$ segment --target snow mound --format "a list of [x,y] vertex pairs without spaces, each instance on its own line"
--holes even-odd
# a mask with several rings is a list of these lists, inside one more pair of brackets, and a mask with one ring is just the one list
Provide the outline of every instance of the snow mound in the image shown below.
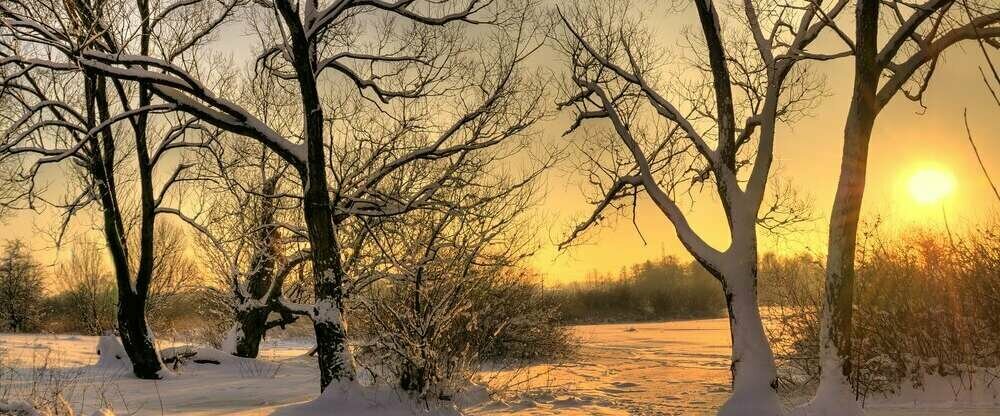
[[0,401],[0,415],[23,416],[42,416],[42,414],[31,405],[22,401],[14,401],[5,403]]
[[889,395],[877,395],[868,399],[865,407],[878,408],[976,408],[993,409],[1000,408],[1000,384],[995,376],[1000,368],[979,368],[974,372],[963,377],[930,375],[924,377],[922,386],[916,387],[911,384],[905,383],[897,393]]
[[250,358],[238,357],[214,348],[185,345],[163,349],[161,355],[163,361],[169,368],[178,369],[188,365],[209,366],[222,371],[230,371],[237,372],[246,377],[273,377],[279,368],[278,364]]
[[274,412],[272,416],[326,416],[333,414],[360,416],[411,416],[416,415],[439,416],[458,416],[462,413],[453,405],[429,403],[411,397],[390,386],[380,384],[373,386],[363,386],[355,382],[346,382],[331,385],[315,400],[303,403],[281,407]]
[[176,362],[183,364],[187,364],[191,363],[198,364],[227,365],[232,363],[236,357],[219,350],[213,348],[192,346],[193,345],[183,345],[181,346],[166,348],[161,351],[161,356],[164,363],[172,364]]
[[233,325],[227,332],[225,337],[221,345],[221,350],[231,354],[236,352],[238,340],[243,337],[243,333],[242,328],[238,325]]
[[97,353],[99,357],[96,366],[100,368],[108,368],[117,369],[124,366],[131,367],[131,362],[119,339],[115,336],[109,335],[104,335],[99,338],[97,349]]

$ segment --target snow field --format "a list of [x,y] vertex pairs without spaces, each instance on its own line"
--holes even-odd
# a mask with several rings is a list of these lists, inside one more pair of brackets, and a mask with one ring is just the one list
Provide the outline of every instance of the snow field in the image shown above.
[[[5,350],[5,363],[16,371],[0,383],[0,391],[24,392],[41,379],[65,378],[63,396],[77,414],[89,415],[107,406],[119,414],[153,415],[166,414],[205,415],[327,415],[330,409],[343,409],[345,416],[429,414],[447,416],[461,413],[477,415],[714,415],[729,396],[729,336],[727,319],[674,322],[580,326],[573,328],[582,345],[578,358],[567,363],[542,363],[516,368],[484,368],[479,379],[500,393],[491,398],[483,388],[473,388],[452,405],[430,409],[386,386],[366,387],[351,383],[332,386],[320,397],[314,358],[307,356],[312,340],[267,340],[259,360],[239,359],[209,348],[160,346],[163,357],[184,356],[174,377],[155,382],[134,379],[126,367],[97,356],[97,345],[112,351],[99,337],[35,334],[0,334],[0,350]],[[923,390],[906,387],[896,396],[870,399],[865,414],[876,416],[983,416],[1000,414],[1000,386],[964,380],[931,379]],[[807,400],[809,393],[783,397],[789,407]],[[961,382],[974,387],[962,389]]]

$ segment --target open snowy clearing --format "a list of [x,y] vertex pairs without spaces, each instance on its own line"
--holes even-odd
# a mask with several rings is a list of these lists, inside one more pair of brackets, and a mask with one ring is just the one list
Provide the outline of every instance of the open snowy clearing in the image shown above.
[[[699,415],[712,414],[728,395],[729,337],[726,319],[677,322],[580,326],[574,329],[582,344],[580,355],[574,362],[482,372],[483,379],[510,392],[506,400],[490,400],[484,397],[465,397],[465,413],[483,415],[624,415],[628,414]],[[289,412],[281,406],[308,401],[316,397],[318,382],[313,358],[306,356],[309,342],[270,340],[259,360],[232,360],[221,365],[190,364],[174,377],[156,382],[138,381],[127,370],[96,366],[98,337],[62,335],[21,335],[0,334],[0,349],[6,350],[6,364],[18,367],[20,381],[10,384],[8,379],[0,388],[30,389],[32,384],[63,383],[64,395],[73,407],[88,414],[98,408],[110,406],[120,414],[263,415]],[[948,380],[932,380],[926,391],[907,391],[897,396],[868,402],[869,415],[996,415],[1000,410],[1000,386],[978,385],[969,393]],[[59,377],[48,377],[30,369],[44,367],[58,370]],[[789,397],[789,404],[800,400]]]

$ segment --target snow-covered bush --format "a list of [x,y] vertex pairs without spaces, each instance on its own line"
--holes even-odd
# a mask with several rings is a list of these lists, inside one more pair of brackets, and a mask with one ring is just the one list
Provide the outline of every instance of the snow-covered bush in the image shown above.
[[355,297],[352,333],[364,342],[359,355],[362,365],[368,365],[379,375],[418,397],[432,399],[451,396],[466,386],[481,364],[487,362],[548,358],[569,352],[571,343],[565,329],[559,326],[558,308],[546,296],[539,277],[523,268],[521,262],[530,252],[530,236],[524,214],[531,195],[507,191],[498,196],[486,197],[466,209],[421,212],[373,227],[373,238],[383,241],[375,264],[384,264],[382,277]]
[[959,236],[917,231],[898,240],[886,242],[878,237],[863,250],[859,265],[857,316],[855,327],[855,383],[864,395],[869,390],[877,391],[893,390],[901,383],[908,382],[920,387],[925,373],[944,376],[965,375],[982,368],[1000,367],[1000,268],[1000,239],[995,227],[988,227]]
[[[954,376],[970,376],[975,372],[1000,368],[1000,238],[996,227],[986,226],[960,235],[925,231],[910,231],[892,238],[874,230],[866,233],[858,258],[852,364],[855,370],[850,380],[860,398],[875,393],[896,391],[906,383],[919,388],[927,375]],[[807,376],[797,381],[813,381],[818,374],[818,315],[821,287],[809,282],[822,282],[822,269],[818,267],[809,272],[761,282],[783,288],[784,303],[774,311],[771,336],[776,346],[778,358],[796,374]]]
[[471,277],[457,275],[438,280],[421,289],[422,304],[418,310],[413,307],[414,291],[399,282],[383,282],[372,287],[366,294],[364,313],[356,318],[353,329],[365,339],[361,356],[362,364],[372,364],[376,372],[393,379],[405,390],[427,398],[449,397],[467,385],[481,365],[488,362],[500,366],[531,360],[565,358],[575,350],[567,329],[559,325],[558,308],[553,304],[535,275],[522,270],[506,269],[487,275]]
[[479,359],[502,365],[506,363],[527,360],[557,360],[567,358],[575,352],[575,342],[562,324],[562,313],[560,307],[546,292],[540,277],[527,270],[512,269],[484,282],[482,286],[473,288],[470,297],[478,312],[478,333],[470,330],[466,335],[469,339],[457,341],[475,344],[478,337],[482,346]]

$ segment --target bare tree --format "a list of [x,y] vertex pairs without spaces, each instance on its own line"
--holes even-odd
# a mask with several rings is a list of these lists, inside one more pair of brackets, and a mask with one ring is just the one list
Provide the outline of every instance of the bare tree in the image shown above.
[[[202,271],[188,252],[189,242],[182,227],[164,220],[168,218],[161,218],[156,225],[154,233],[154,253],[152,277],[145,306],[145,313],[154,329],[168,329],[179,320],[191,317],[191,302],[204,282]],[[138,241],[136,237],[129,241]],[[133,248],[133,253],[138,249]]]
[[[601,220],[608,210],[634,208],[641,193],[647,195],[673,226],[681,243],[722,284],[728,307],[733,344],[733,395],[719,412],[724,415],[781,415],[773,354],[764,331],[756,299],[758,222],[771,226],[781,210],[761,210],[772,166],[775,131],[779,123],[793,120],[808,110],[819,96],[821,84],[804,69],[803,61],[836,59],[850,52],[810,53],[810,45],[828,27],[839,33],[833,19],[846,7],[848,1],[787,3],[746,1],[734,6],[729,16],[720,15],[713,1],[695,1],[701,33],[686,36],[691,56],[685,55],[695,69],[695,82],[672,82],[666,71],[666,59],[653,36],[636,17],[638,6],[626,0],[577,5],[559,15],[566,29],[559,44],[570,65],[565,99],[559,107],[575,109],[576,118],[567,135],[599,120],[604,124],[586,130],[584,149],[589,162],[588,179],[598,190],[592,215],[573,230],[564,246]],[[709,245],[692,227],[680,205],[685,194],[705,186],[711,187],[721,203],[730,234],[730,245],[722,251]]]
[[70,258],[58,266],[55,286],[56,292],[52,303],[54,320],[64,330],[81,332],[90,335],[101,335],[115,327],[116,284],[113,276],[107,269],[102,251],[97,244],[84,241],[75,244],[71,251]]
[[[247,6],[261,43],[256,70],[265,87],[293,89],[298,100],[291,104],[301,118],[299,125],[268,125],[254,112],[219,94],[198,76],[195,63],[169,48],[155,58],[148,48],[149,28],[164,21],[158,16],[190,9],[188,1],[164,5],[155,14],[143,0],[138,1],[142,36],[137,39],[122,36],[129,45],[89,42],[70,44],[60,29],[40,21],[31,13],[5,8],[6,26],[24,41],[47,46],[66,63],[55,64],[44,54],[30,59],[63,69],[84,70],[118,82],[135,81],[142,87],[145,107],[167,106],[208,125],[259,141],[294,168],[301,187],[303,216],[309,241],[316,304],[291,308],[312,317],[317,339],[322,388],[335,381],[352,381],[355,376],[342,311],[345,290],[352,277],[345,275],[337,234],[344,221],[357,216],[385,216],[405,212],[430,200],[443,187],[458,185],[449,180],[454,169],[441,169],[442,176],[420,180],[404,195],[382,195],[379,188],[402,167],[419,162],[464,167],[477,151],[520,137],[540,118],[538,84],[522,76],[520,66],[535,47],[527,12],[532,2],[476,0],[430,1],[337,0],[322,4],[317,0],[294,2],[289,0],[259,1]],[[339,139],[327,123],[337,118],[337,108],[325,103],[318,79],[326,74],[339,75],[380,112],[388,113],[390,122],[377,131],[391,133],[374,142],[359,134]],[[495,36],[464,36],[462,23],[506,28]],[[363,171],[331,169],[330,164],[346,160]],[[197,33],[196,44],[219,23],[211,19],[213,26]],[[103,27],[97,32],[113,37],[116,27]],[[160,207],[153,211],[184,215],[178,211]],[[164,104],[149,104],[154,96]],[[330,175],[339,180],[331,187]]]
[[42,311],[41,301],[44,295],[43,277],[41,265],[34,260],[26,245],[21,241],[15,240],[6,242],[0,255],[0,298],[5,299],[0,306],[0,328],[15,332],[28,331],[37,327]]
[[[117,329],[138,378],[158,379],[163,368],[144,314],[156,268],[155,241],[156,218],[173,185],[181,181],[188,165],[169,160],[176,150],[206,146],[215,136],[193,119],[171,118],[165,114],[175,109],[173,104],[155,104],[148,83],[110,79],[90,69],[81,68],[75,61],[80,50],[97,50],[101,53],[153,55],[182,60],[204,43],[206,36],[232,13],[238,1],[220,2],[197,1],[163,5],[140,0],[135,3],[75,1],[56,3],[42,1],[16,0],[0,5],[3,26],[0,38],[0,62],[8,74],[2,86],[4,97],[14,103],[10,126],[1,137],[0,154],[4,159],[19,158],[22,167],[15,175],[25,186],[24,194],[29,206],[47,201],[46,194],[36,187],[39,172],[47,166],[68,165],[78,173],[78,189],[63,202],[47,202],[65,210],[59,239],[75,215],[93,204],[101,210],[105,241],[111,256],[118,292]],[[160,169],[173,169],[159,185],[153,177]],[[176,19],[178,15],[196,9],[185,19]],[[129,199],[130,190],[136,191],[137,200]]]
[[[208,153],[200,165],[198,180],[193,183],[200,206],[197,213],[188,216],[201,238],[204,256],[221,286],[220,300],[230,311],[232,324],[222,342],[222,349],[240,357],[257,357],[262,339],[268,330],[295,322],[300,316],[285,312],[279,306],[280,299],[302,300],[302,281],[286,290],[286,281],[309,261],[308,251],[299,247],[308,241],[306,237],[288,230],[301,230],[300,197],[286,193],[285,189],[294,187],[288,180],[289,166],[260,144],[240,137],[228,137],[222,140],[222,145]],[[270,320],[271,313],[279,313],[279,319]]]
[[[854,38],[842,37],[855,56],[855,78],[851,103],[844,129],[844,143],[838,185],[832,209],[828,245],[826,288],[820,338],[822,375],[816,399],[802,410],[808,414],[862,414],[860,406],[844,407],[849,403],[854,403],[848,382],[852,376],[851,351],[853,303],[858,226],[865,184],[869,145],[873,127],[880,112],[894,97],[900,95],[922,104],[922,100],[944,51],[963,41],[979,39],[996,47],[1000,38],[1000,7],[995,2],[968,0],[931,0],[920,2],[858,0],[856,5]],[[880,41],[882,34],[889,35]]]

